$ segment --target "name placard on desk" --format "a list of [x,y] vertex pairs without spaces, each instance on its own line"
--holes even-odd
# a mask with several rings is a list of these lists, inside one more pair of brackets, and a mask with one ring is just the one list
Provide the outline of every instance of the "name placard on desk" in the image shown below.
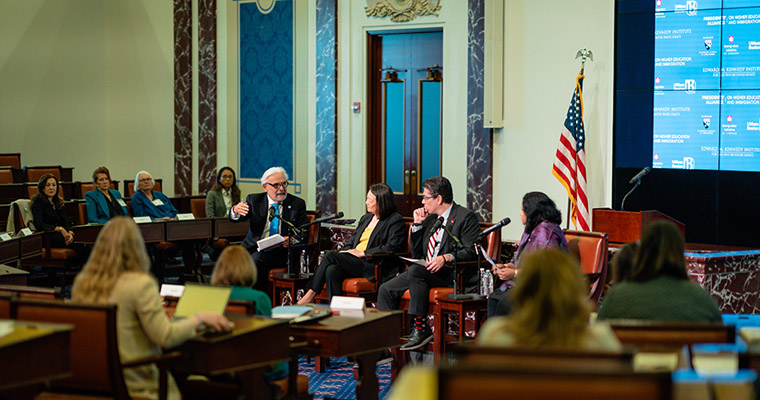
[[33,233],[30,228],[24,228],[20,231],[20,235],[23,236],[29,236],[33,235]]
[[363,311],[365,307],[365,299],[361,297],[337,296],[333,296],[329,307],[333,310],[359,311]]
[[195,218],[193,214],[191,213],[180,213],[176,215],[177,219],[181,221],[188,220],[194,220]]
[[0,241],[5,241],[10,240],[12,239],[10,235],[7,233],[0,233]]
[[162,284],[160,290],[160,296],[164,297],[168,296],[173,297],[178,297],[176,298],[182,297],[185,288],[184,285],[168,284]]
[[151,218],[148,216],[143,216],[141,217],[133,217],[134,222],[138,224],[144,223],[148,223],[152,222]]

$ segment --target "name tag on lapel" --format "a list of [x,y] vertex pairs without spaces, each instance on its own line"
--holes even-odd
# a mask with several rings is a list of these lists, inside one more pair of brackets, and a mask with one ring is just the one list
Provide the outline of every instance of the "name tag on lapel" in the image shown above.
[[156,206],[161,206],[165,204],[159,199],[155,199],[151,202]]
[[121,206],[124,207],[126,207],[126,204],[123,199],[117,199],[117,203]]

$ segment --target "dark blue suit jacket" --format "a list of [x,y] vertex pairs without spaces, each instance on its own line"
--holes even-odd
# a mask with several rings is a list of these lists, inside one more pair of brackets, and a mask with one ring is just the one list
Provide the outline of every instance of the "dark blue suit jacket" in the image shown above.
[[[108,205],[105,196],[97,190],[90,191],[85,194],[88,222],[91,223],[105,224],[111,218]],[[122,199],[120,193],[116,190],[110,189],[109,192],[112,197],[118,201]],[[122,206],[122,210],[125,216],[128,216],[127,208]]]

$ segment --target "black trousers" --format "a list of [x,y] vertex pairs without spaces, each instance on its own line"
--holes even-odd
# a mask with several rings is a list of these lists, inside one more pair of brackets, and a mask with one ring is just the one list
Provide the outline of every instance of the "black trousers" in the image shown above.
[[[286,248],[275,248],[277,249],[267,250],[261,252],[255,251],[250,253],[257,270],[257,279],[253,288],[267,293],[267,285],[270,270],[276,268],[287,268],[287,260],[288,252]],[[297,266],[293,265],[292,267],[295,272],[299,272]]]
[[394,310],[398,308],[403,293],[408,289],[410,292],[410,304],[408,314],[416,316],[427,316],[429,305],[429,291],[431,287],[453,287],[454,271],[452,267],[445,266],[432,275],[425,267],[417,264],[412,264],[406,271],[380,286],[377,305],[378,309]]
[[488,318],[496,316],[505,316],[509,314],[511,310],[511,302],[508,294],[510,290],[502,291],[497,288],[489,295],[487,305],[487,312]]
[[359,258],[347,253],[342,253],[335,251],[326,252],[320,264],[306,286],[317,294],[321,292],[324,285],[327,284],[327,292],[330,299],[334,296],[343,295],[342,284],[345,279],[352,278],[360,278],[364,276],[363,272],[365,268],[373,268],[373,264],[369,262],[366,258]]

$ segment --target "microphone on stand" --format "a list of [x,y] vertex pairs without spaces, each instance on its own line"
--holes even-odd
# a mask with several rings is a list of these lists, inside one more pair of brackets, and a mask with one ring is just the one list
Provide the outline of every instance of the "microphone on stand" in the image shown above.
[[442,226],[444,222],[444,218],[443,217],[439,217],[432,226],[430,231],[430,235],[432,235]]
[[500,221],[496,224],[490,227],[483,231],[479,234],[479,238],[482,238],[486,236],[492,232],[501,228],[507,225],[511,222],[511,220],[508,216]]
[[310,226],[316,224],[332,220],[337,219],[343,218],[344,214],[343,212],[338,212],[333,214],[332,214],[318,218],[313,221],[306,224],[305,224],[301,227],[302,229]]
[[268,220],[271,222],[276,216],[274,205],[273,205],[269,207]]
[[647,166],[642,169],[642,170],[629,180],[629,184],[633,184],[634,182],[638,181],[644,176],[651,172],[651,168]]

